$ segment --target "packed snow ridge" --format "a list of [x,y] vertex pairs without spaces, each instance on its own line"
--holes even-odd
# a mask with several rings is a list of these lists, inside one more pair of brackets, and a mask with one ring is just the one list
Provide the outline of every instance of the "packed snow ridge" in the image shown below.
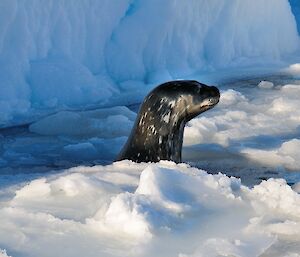
[[[294,191],[281,179],[265,181],[251,189],[242,185],[239,179],[221,174],[212,175],[187,165],[163,161],[157,164],[138,164],[127,161],[121,161],[108,166],[76,167],[57,175],[50,175],[34,180],[27,184],[8,187],[1,190],[1,195],[5,200],[0,202],[0,242],[3,249],[0,256],[38,256],[51,257],[60,255],[67,256],[206,256],[261,256],[284,256],[288,253],[295,257],[300,251],[300,195]],[[286,244],[283,254],[280,249],[281,244]]]
[[[179,78],[198,70],[217,70],[225,67],[278,62],[284,55],[292,53],[299,48],[299,40],[295,20],[288,0],[259,1],[247,0],[243,1],[195,0],[187,2],[167,0],[162,7],[159,0],[148,2],[129,0],[116,3],[109,0],[83,0],[79,2],[50,0],[43,3],[37,0],[23,1],[2,1],[0,8],[0,125],[5,126],[32,120],[50,110],[74,108],[95,104],[110,105],[124,104],[124,94],[129,101],[141,100],[141,96],[155,84],[164,80]],[[138,89],[142,92],[136,96],[131,96],[129,92],[134,92]]]

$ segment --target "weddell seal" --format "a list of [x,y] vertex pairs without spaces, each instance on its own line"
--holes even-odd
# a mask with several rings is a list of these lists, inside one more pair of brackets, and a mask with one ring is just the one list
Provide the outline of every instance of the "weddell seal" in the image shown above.
[[184,128],[186,123],[201,113],[214,107],[219,101],[220,95],[219,91],[216,87],[207,85],[191,80],[181,80],[168,82],[160,85],[151,91],[145,98],[141,106],[131,133],[125,145],[116,160],[116,161],[127,159],[137,162],[157,162],[161,160],[169,160],[177,163],[181,162],[181,154]]

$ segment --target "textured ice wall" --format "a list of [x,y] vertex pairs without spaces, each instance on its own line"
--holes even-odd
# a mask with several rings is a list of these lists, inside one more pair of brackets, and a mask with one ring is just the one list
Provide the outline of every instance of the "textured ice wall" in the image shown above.
[[39,107],[53,108],[64,105],[74,106],[97,101],[110,96],[110,91],[105,88],[110,86],[104,76],[100,75],[105,69],[104,47],[128,7],[128,1],[122,1],[117,4],[111,1],[69,1],[34,0],[28,1],[17,1],[5,0],[0,2],[0,117],[0,124],[15,117],[15,116]]
[[292,8],[292,11],[296,19],[298,30],[299,33],[300,31],[300,1],[298,0],[289,0],[290,3]]
[[[161,79],[177,78],[196,70],[217,69],[233,64],[249,64],[249,60],[278,60],[285,54],[295,51],[299,44],[295,21],[288,0],[247,0],[243,1],[207,0],[180,1],[166,0],[162,6],[159,0],[147,1],[131,0],[117,1],[103,0],[99,1],[93,0],[72,1],[36,0],[21,1],[15,0],[1,0],[0,5],[0,125],[4,126],[11,122],[21,120],[26,116],[32,116],[37,110],[81,106],[92,103],[105,101],[128,86],[118,87],[123,81],[134,80],[151,83]],[[129,90],[135,90],[133,85]]]

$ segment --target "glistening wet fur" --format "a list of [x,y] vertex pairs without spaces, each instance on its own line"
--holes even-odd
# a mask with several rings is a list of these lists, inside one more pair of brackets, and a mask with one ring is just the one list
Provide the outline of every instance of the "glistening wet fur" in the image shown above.
[[171,81],[160,85],[150,92],[145,98],[141,106],[136,120],[130,135],[125,145],[116,160],[128,159],[137,162],[157,162],[161,160],[169,160],[177,163],[181,162],[181,155],[184,127],[187,122],[200,114],[214,107],[219,102],[220,94],[219,90],[213,86],[209,86],[193,80],[182,80],[180,81]]

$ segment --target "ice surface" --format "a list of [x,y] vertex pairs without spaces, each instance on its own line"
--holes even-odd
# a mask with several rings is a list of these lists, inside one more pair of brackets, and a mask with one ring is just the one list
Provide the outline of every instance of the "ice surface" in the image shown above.
[[[213,109],[192,120],[185,129],[183,153],[183,160],[214,173],[220,170],[242,178],[243,183],[250,185],[256,184],[262,179],[270,177],[285,177],[291,184],[300,181],[296,175],[299,170],[299,99],[299,81],[290,77],[283,77],[278,76],[227,82],[221,85],[221,99],[219,104]],[[75,165],[89,165],[111,163],[116,157],[130,132],[137,114],[124,106],[122,107],[103,108],[87,111],[62,111],[39,120],[26,127],[14,130],[10,129],[2,132],[0,154],[0,174],[26,173],[51,171],[71,167]],[[294,175],[285,172],[286,170],[295,171]],[[263,83],[273,87],[260,87]],[[138,105],[131,108],[137,111]]]
[[[107,0],[84,0],[77,2],[50,0],[46,3],[35,0],[25,2],[2,0],[0,7],[0,127],[32,121],[50,111],[74,108],[81,108],[90,105],[102,106],[106,105],[113,106],[128,97],[128,101],[140,100],[150,87],[162,81],[178,78],[196,71],[219,70],[224,68],[281,63],[285,55],[295,52],[299,47],[299,39],[294,18],[288,0],[258,1],[246,0],[241,3],[236,0],[229,4],[226,0],[199,1],[195,0],[188,3],[166,0],[163,5],[157,0],[149,2],[133,1],[128,0],[117,3]],[[298,4],[293,2],[293,10],[297,9]]]
[[300,237],[299,229],[300,225],[300,196],[288,186],[284,180],[271,179],[263,182],[252,189],[241,185],[240,180],[220,174],[212,175],[184,164],[176,164],[164,161],[157,164],[136,164],[129,161],[121,161],[108,166],[78,167],[67,170],[60,174],[46,176],[32,181],[26,185],[19,185],[13,194],[8,197],[5,202],[0,202],[0,243],[11,256],[56,256],[62,253],[66,256],[135,256],[209,256],[229,255],[254,257],[269,252],[290,236],[295,244],[286,245],[286,252],[293,254],[299,253]]
[[[223,157],[229,153],[233,155],[236,154],[239,159],[233,166],[245,159],[258,163],[262,166],[282,168],[289,170],[299,171],[300,165],[299,161],[300,156],[299,125],[300,120],[299,103],[300,86],[295,84],[280,85],[267,81],[262,81],[254,88],[250,88],[243,93],[239,91],[231,89],[227,89],[222,92],[220,102],[214,109],[203,116],[199,116],[188,123],[184,135],[184,145],[190,147],[200,144],[207,144],[202,152],[213,150],[217,144],[219,147],[219,154],[223,152]],[[201,152],[199,155],[191,158],[187,153],[186,158],[201,160]],[[222,157],[219,161],[222,168]],[[216,158],[212,162],[217,163]],[[203,159],[207,158],[206,154]],[[246,81],[245,84],[250,83]]]

